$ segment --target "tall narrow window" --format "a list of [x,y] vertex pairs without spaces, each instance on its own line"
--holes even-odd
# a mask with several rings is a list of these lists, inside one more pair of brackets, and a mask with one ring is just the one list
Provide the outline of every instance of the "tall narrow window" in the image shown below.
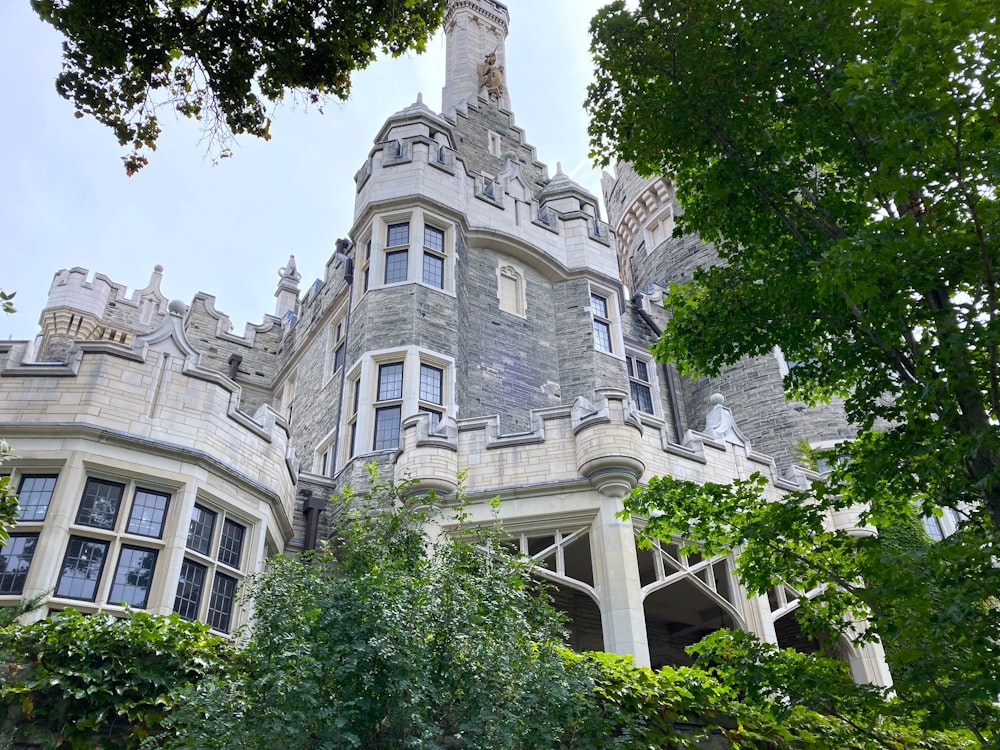
[[[407,281],[409,233],[409,222],[402,222],[389,225],[387,231],[384,276],[384,283],[389,284]],[[392,248],[402,248],[393,251]]]
[[242,525],[227,518],[223,525],[219,546],[218,561],[230,567],[239,568],[240,564],[243,544],[246,528]]
[[425,224],[424,233],[424,244],[422,278],[424,283],[437,288],[443,288],[444,284],[445,250],[445,231],[436,227]]
[[208,554],[210,550],[216,517],[216,513],[196,504],[192,512],[187,543],[187,547],[202,554]]
[[403,362],[379,364],[375,416],[375,427],[373,445],[373,450],[388,450],[398,448],[400,435],[401,407],[403,380]]
[[198,616],[206,571],[206,567],[192,561],[185,559],[182,565],[178,582],[177,592],[173,609],[183,620],[195,620]]
[[593,327],[595,348],[600,351],[612,353],[611,337],[611,321],[609,315],[608,299],[600,295],[591,293],[591,309],[593,320]]
[[5,546],[0,547],[0,595],[18,595],[22,594],[29,569],[38,540],[38,534],[21,534],[11,533]]
[[631,396],[639,411],[647,413],[654,413],[651,384],[649,374],[649,365],[645,360],[631,356],[626,356],[627,369],[630,381]]
[[19,520],[25,522],[44,521],[53,492],[57,477],[56,475],[22,475],[17,495],[20,512]]
[[208,625],[218,631],[225,633],[230,632],[233,607],[237,583],[236,579],[221,573],[216,573],[208,611]]
[[441,407],[443,403],[443,369],[421,363],[420,368],[419,401],[419,411],[431,414],[431,428],[436,430],[443,413]]
[[352,457],[355,455],[357,443],[358,417],[361,381],[359,377],[353,381],[349,391],[352,395],[348,411],[349,416],[348,427],[348,457]]

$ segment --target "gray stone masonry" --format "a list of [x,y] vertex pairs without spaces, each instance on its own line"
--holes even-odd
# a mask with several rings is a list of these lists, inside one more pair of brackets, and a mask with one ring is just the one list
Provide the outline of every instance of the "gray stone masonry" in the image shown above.
[[524,267],[527,301],[525,318],[500,310],[497,295],[497,267],[511,261],[507,255],[491,250],[461,247],[458,289],[462,318],[459,330],[458,384],[457,399],[461,418],[500,414],[502,432],[518,432],[530,429],[529,410],[560,404],[559,387],[546,389],[546,384],[559,383],[555,340],[559,332],[552,299],[552,284],[530,267]]
[[201,355],[201,365],[228,374],[230,370],[229,360],[234,355],[242,358],[234,380],[242,386],[241,410],[252,415],[263,404],[273,405],[273,379],[276,372],[277,354],[281,342],[282,330],[276,319],[271,319],[275,324],[270,326],[266,324],[255,332],[251,346],[217,336],[218,318],[209,312],[204,294],[195,297],[187,315],[185,333],[190,343]]
[[[524,178],[534,194],[547,182],[544,165],[536,160],[535,149],[524,142],[524,132],[511,124],[511,115],[501,110],[495,102],[488,102],[481,99],[478,108],[470,104],[467,114],[459,112],[454,123],[455,147],[460,158],[464,161],[468,172],[496,176],[503,166],[502,155],[510,150],[515,152]],[[488,146],[488,129],[500,134],[501,141],[500,156],[490,154]]]

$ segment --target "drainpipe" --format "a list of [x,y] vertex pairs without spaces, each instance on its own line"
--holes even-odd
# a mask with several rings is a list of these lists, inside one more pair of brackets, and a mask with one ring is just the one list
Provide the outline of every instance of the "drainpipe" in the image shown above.
[[[673,368],[668,363],[664,362],[662,368],[667,389],[668,398],[673,418],[673,424],[677,442],[681,442],[685,433],[677,394],[677,388],[674,378]],[[636,311],[658,338],[662,334],[662,330],[648,313],[641,306],[638,299],[644,295],[640,292],[632,297],[631,302]]]

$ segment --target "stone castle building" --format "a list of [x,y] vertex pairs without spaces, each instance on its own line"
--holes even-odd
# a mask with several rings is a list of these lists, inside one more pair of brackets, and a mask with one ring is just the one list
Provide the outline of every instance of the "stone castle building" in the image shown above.
[[[463,470],[471,522],[492,522],[491,498],[497,497],[504,529],[551,583],[569,619],[573,647],[633,654],[639,664],[685,663],[684,648],[720,626],[743,628],[779,644],[809,647],[792,617],[799,593],[788,587],[750,598],[733,573],[732,557],[683,556],[676,542],[640,550],[635,541],[642,522],[617,518],[623,496],[655,474],[722,483],[762,471],[774,497],[816,476],[795,464],[796,444],[824,445],[851,434],[841,411],[785,403],[780,355],[742,363],[712,381],[688,381],[650,358],[649,349],[664,322],[661,290],[713,259],[712,249],[693,238],[672,238],[675,197],[669,181],[640,179],[625,164],[603,182],[609,224],[600,219],[598,198],[539,160],[512,116],[504,78],[508,10],[496,0],[450,0],[445,21],[447,48],[442,114],[417,101],[387,118],[356,175],[354,224],[317,281],[304,288],[293,258],[279,273],[274,313],[237,336],[211,296],[199,293],[189,304],[164,297],[159,266],[145,288],[132,292],[105,276],[74,267],[56,273],[35,342],[0,342],[0,432],[17,450],[4,467],[19,494],[23,513],[0,557],[0,603],[45,594],[48,607],[121,613],[124,605],[206,621],[217,631],[230,634],[248,618],[235,595],[240,580],[273,554],[310,548],[324,536],[327,498],[344,485],[364,486],[365,465],[376,461],[385,475],[414,479],[413,492],[454,493]],[[885,683],[888,678],[880,648],[842,646],[857,679]],[[845,513],[829,521],[851,529],[857,518]]]

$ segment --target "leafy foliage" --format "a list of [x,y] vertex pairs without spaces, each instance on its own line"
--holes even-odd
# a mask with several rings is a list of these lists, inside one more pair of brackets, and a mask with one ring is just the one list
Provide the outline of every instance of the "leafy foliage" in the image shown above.
[[0,683],[0,705],[5,709],[0,734],[17,740],[73,748],[107,747],[134,748],[151,733],[155,733],[171,707],[180,688],[222,667],[226,648],[222,640],[209,634],[205,625],[181,621],[176,615],[167,618],[134,611],[126,620],[104,615],[85,615],[67,609],[31,625],[0,628],[0,667],[6,673]]
[[1,311],[7,314],[11,314],[15,312],[13,300],[17,292],[5,292],[0,289],[0,311]]
[[205,122],[208,134],[222,149],[233,135],[245,133],[266,139],[270,138],[270,108],[292,91],[301,91],[309,103],[318,104],[330,96],[345,100],[350,92],[350,74],[369,65],[380,51],[397,56],[411,49],[421,51],[442,20],[445,0],[390,0],[373,4],[359,0],[305,0],[249,3],[243,0],[51,0],[31,0],[38,15],[65,35],[63,50],[64,65],[56,83],[60,95],[74,102],[77,117],[92,116],[112,129],[120,144],[132,150],[123,160],[130,176],[147,163],[146,150],[154,150],[160,131],[158,111],[162,106]]
[[[1000,343],[995,273],[998,232],[1000,41],[995,3],[984,0],[917,1],[641,0],[633,12],[613,2],[591,24],[598,75],[588,94],[593,151],[602,160],[632,161],[640,174],[665,174],[674,180],[684,211],[679,228],[713,242],[722,262],[669,291],[666,302],[673,315],[654,351],[690,374],[712,374],[746,356],[762,355],[778,346],[794,365],[785,381],[790,395],[810,403],[841,395],[860,435],[823,456],[839,463],[829,482],[769,503],[754,480],[729,488],[660,481],[633,497],[631,512],[666,514],[652,523],[655,535],[678,534],[718,547],[742,546],[741,574],[754,592],[782,582],[803,590],[835,582],[801,608],[817,629],[842,630],[854,617],[886,642],[895,667],[899,697],[929,726],[959,721],[987,744],[1000,727],[993,700],[999,688],[996,552],[1000,527]],[[941,543],[899,550],[876,537],[832,531],[832,513],[864,507],[859,525],[885,533],[909,519],[913,506],[926,517],[948,507],[964,518],[959,533]]]
[[477,533],[467,539],[432,538],[427,531],[428,509],[405,501],[405,487],[376,481],[366,493],[337,497],[330,545],[302,559],[271,559],[268,570],[251,581],[245,593],[254,600],[254,627],[249,641],[240,653],[240,673],[201,683],[170,723],[181,730],[167,747],[216,748],[379,748],[384,747],[551,748],[561,733],[569,694],[580,686],[566,670],[560,652],[560,621],[551,607],[536,595],[526,561],[500,552],[492,532]]
[[[4,546],[9,538],[9,528],[13,526],[18,517],[19,509],[17,498],[12,489],[10,475],[0,475],[0,547]],[[10,456],[11,450],[9,445],[4,439],[0,437],[0,466]]]

